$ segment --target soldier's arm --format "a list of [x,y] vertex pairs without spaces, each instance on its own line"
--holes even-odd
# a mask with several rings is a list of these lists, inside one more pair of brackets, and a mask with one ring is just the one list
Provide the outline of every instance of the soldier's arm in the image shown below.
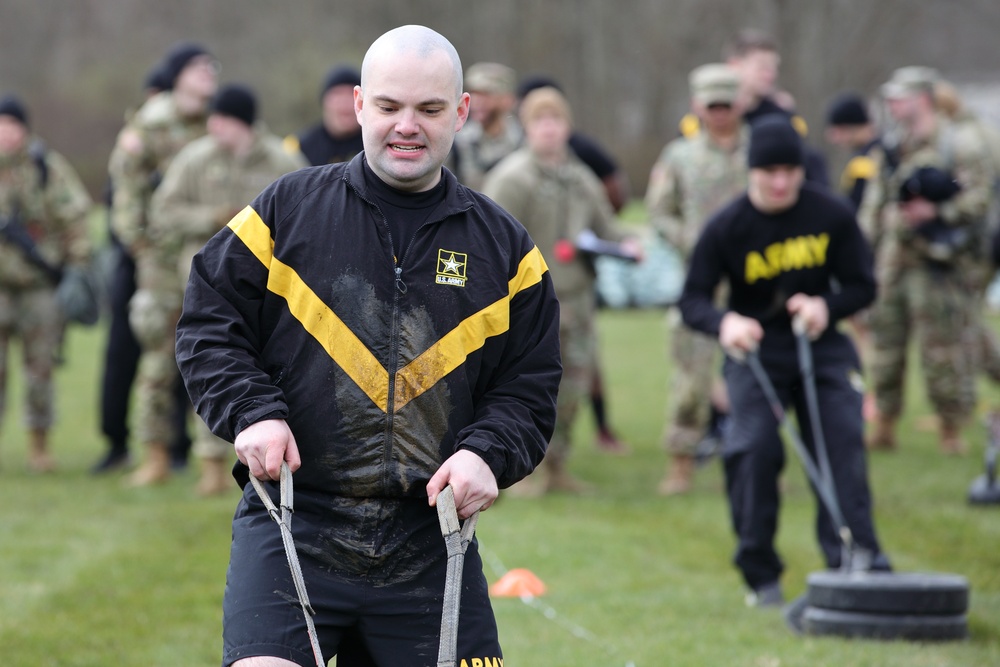
[[977,133],[966,130],[955,133],[954,176],[963,188],[955,198],[940,205],[938,211],[944,221],[953,225],[968,225],[981,222],[986,216],[992,200],[995,175],[990,152]]
[[158,246],[179,245],[186,239],[193,236],[202,237],[210,236],[226,225],[232,217],[246,203],[236,206],[220,205],[217,201],[210,203],[201,202],[199,182],[204,171],[199,166],[201,154],[195,155],[186,150],[182,150],[167,169],[162,182],[153,195],[150,203],[149,224],[149,239]]
[[93,203],[85,187],[74,169],[63,156],[53,151],[48,151],[45,158],[48,170],[48,182],[45,189],[46,207],[50,213],[60,239],[60,247],[65,263],[77,266],[85,266],[90,260],[92,250],[88,216],[92,208]]
[[672,246],[687,255],[691,252],[685,232],[681,210],[681,192],[678,174],[665,150],[652,169],[647,187],[646,206],[652,228]]
[[882,227],[882,209],[886,202],[886,187],[883,166],[885,159],[883,151],[873,151],[870,155],[873,163],[872,168],[872,176],[865,188],[863,197],[857,213],[858,224],[865,238],[873,248],[877,248],[881,240],[884,231]]
[[119,135],[109,163],[109,173],[113,186],[113,192],[110,216],[110,225],[114,234],[134,257],[145,243],[146,219],[145,215],[148,201],[153,189],[152,181],[154,170],[144,138],[136,128],[126,127]]

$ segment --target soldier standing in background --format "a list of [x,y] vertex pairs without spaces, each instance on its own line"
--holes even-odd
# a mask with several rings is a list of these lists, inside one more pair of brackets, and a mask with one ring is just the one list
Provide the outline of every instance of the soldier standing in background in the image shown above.
[[452,156],[454,160],[456,175],[461,183],[476,190],[481,189],[486,174],[504,158],[523,144],[524,136],[521,127],[513,113],[516,103],[515,93],[516,75],[512,69],[499,63],[481,62],[470,66],[465,74],[465,89],[471,96],[469,120],[456,137]]
[[331,69],[324,80],[320,98],[322,110],[322,121],[302,131],[297,136],[293,135],[286,138],[286,151],[291,154],[301,152],[312,165],[323,165],[348,161],[363,150],[362,133],[354,111],[354,86],[360,85],[361,75],[354,66],[340,65]]
[[[565,97],[556,88],[544,87],[530,92],[520,104],[520,117],[528,145],[507,157],[488,174],[482,192],[499,204],[525,226],[548,265],[560,306],[559,329],[563,374],[559,389],[555,430],[543,461],[544,479],[526,490],[530,493],[554,491],[583,492],[587,487],[568,473],[566,466],[569,453],[571,429],[580,401],[589,395],[596,341],[594,330],[595,310],[593,267],[576,245],[582,232],[589,231],[602,239],[623,240],[624,236],[617,228],[613,212],[599,181],[571,150],[568,142],[572,127],[571,111]],[[625,252],[640,255],[637,243],[628,239]]]
[[[974,377],[967,348],[969,296],[963,273],[971,264],[976,228],[984,223],[992,192],[993,170],[989,155],[979,138],[965,127],[950,122],[936,113],[933,92],[938,72],[926,67],[898,68],[881,90],[895,127],[884,139],[884,149],[875,151],[877,175],[868,185],[858,218],[876,253],[876,269],[880,290],[871,314],[873,345],[871,373],[879,414],[867,446],[874,449],[892,449],[896,446],[895,429],[903,407],[904,376],[910,335],[917,336],[930,401],[939,419],[939,443],[943,452],[953,454],[965,450],[960,431],[974,407]],[[962,190],[954,197],[932,196],[930,192],[903,187],[920,169],[929,167],[952,176]]]
[[[142,316],[135,318],[137,336],[145,343],[144,362],[164,372],[157,379],[161,396],[176,382],[175,334],[192,257],[211,237],[225,226],[241,208],[281,175],[308,165],[301,154],[287,154],[281,139],[255,123],[257,115],[256,97],[248,87],[237,85],[222,87],[212,103],[207,122],[208,135],[191,142],[174,157],[151,201],[148,234],[151,244],[150,256],[157,272],[155,279],[137,292],[134,302],[141,305]],[[231,467],[232,445],[212,434],[202,420],[196,419],[195,453],[201,461],[201,475],[197,490],[200,495],[215,495],[232,488]]]
[[992,196],[985,222],[978,230],[972,255],[973,263],[964,274],[968,286],[970,310],[969,315],[970,331],[967,340],[974,341],[968,348],[973,355],[973,367],[984,373],[995,383],[1000,383],[1000,348],[993,333],[983,320],[986,291],[994,276],[997,268],[990,250],[995,236],[1000,228],[1000,130],[977,117],[973,112],[966,108],[953,85],[940,79],[934,86],[935,103],[939,111],[952,122],[967,127],[966,131],[975,136],[989,149],[993,170]]
[[871,119],[865,100],[855,93],[845,92],[834,98],[828,106],[825,136],[830,144],[850,151],[851,156],[842,173],[839,182],[839,192],[850,200],[853,208],[856,212],[861,204],[866,184],[875,174],[874,162],[869,154],[880,144],[879,133]]
[[[179,43],[170,50],[164,60],[166,79],[171,82],[171,90],[154,95],[133,115],[119,135],[110,159],[109,170],[114,190],[111,213],[111,229],[136,267],[136,283],[139,289],[156,286],[149,283],[156,277],[155,263],[151,255],[152,243],[146,234],[150,198],[172,159],[183,146],[205,134],[207,107],[217,88],[218,64],[205,48],[197,44]],[[188,402],[179,407],[175,387],[161,393],[155,378],[165,372],[176,376],[176,371],[156,368],[154,359],[144,360],[140,354],[137,382],[138,438],[148,447],[147,458],[131,479],[132,484],[140,486],[165,481],[171,473],[169,446],[177,435],[180,416],[186,414]]]
[[[646,204],[652,226],[680,253],[686,264],[705,224],[714,212],[746,188],[746,149],[748,132],[743,121],[739,95],[739,79],[730,66],[720,63],[704,65],[692,71],[689,77],[692,110],[702,129],[692,137],[675,139],[666,146],[652,169],[647,190]],[[691,490],[697,445],[709,434],[713,411],[718,415],[728,412],[728,401],[720,373],[720,357],[715,337],[692,330],[675,318],[672,323],[672,353],[675,371],[672,379],[665,442],[671,461],[659,487],[661,495],[683,494]]]
[[25,418],[30,438],[29,467],[36,472],[49,472],[55,467],[48,448],[48,432],[54,421],[53,372],[65,322],[56,294],[59,272],[68,266],[86,267],[90,256],[87,217],[92,205],[91,199],[76,173],[63,156],[47,147],[29,131],[27,110],[18,98],[9,95],[0,99],[0,297],[0,414],[4,410],[9,341],[16,336],[21,341],[26,389]]

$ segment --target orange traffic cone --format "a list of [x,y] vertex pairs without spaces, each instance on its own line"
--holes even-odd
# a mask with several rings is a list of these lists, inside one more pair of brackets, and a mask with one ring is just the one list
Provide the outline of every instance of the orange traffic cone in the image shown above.
[[517,568],[509,571],[490,587],[489,592],[493,597],[537,597],[543,595],[547,589],[544,583],[532,572],[523,568]]

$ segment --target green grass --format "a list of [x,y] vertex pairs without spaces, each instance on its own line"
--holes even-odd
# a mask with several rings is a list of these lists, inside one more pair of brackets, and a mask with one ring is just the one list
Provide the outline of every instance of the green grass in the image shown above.
[[[899,570],[956,572],[969,577],[972,593],[968,641],[934,644],[799,638],[786,631],[778,613],[746,609],[739,576],[729,563],[733,545],[717,462],[699,471],[694,494],[667,500],[654,494],[666,460],[660,443],[668,388],[667,332],[662,311],[602,312],[600,325],[611,421],[633,450],[628,457],[607,456],[593,447],[590,413],[582,414],[571,464],[574,472],[594,485],[597,493],[586,497],[553,496],[537,500],[504,498],[481,518],[479,534],[491,583],[505,568],[528,567],[548,585],[548,593],[531,606],[518,599],[494,600],[507,665],[538,667],[624,666],[631,661],[638,667],[740,665],[749,667],[838,666],[961,667],[1000,664],[1000,508],[972,509],[964,502],[968,485],[982,470],[983,428],[975,423],[966,430],[974,451],[962,459],[939,455],[933,432],[920,431],[913,419],[928,412],[922,388],[913,378],[899,453],[872,455],[871,471],[880,537]],[[97,391],[103,331],[75,329],[70,335],[67,364],[59,372],[59,423],[52,436],[60,471],[45,477],[26,473],[18,373],[13,373],[0,455],[0,660],[4,666],[218,665],[221,648],[221,607],[232,513],[238,493],[212,500],[195,499],[191,471],[156,489],[126,489],[121,476],[94,478],[86,471],[104,449],[97,427]],[[814,504],[795,459],[789,459],[778,545],[788,566],[784,581],[788,595],[803,592],[807,574],[822,567],[812,530]],[[1000,392],[986,386],[984,403],[1000,404]]]

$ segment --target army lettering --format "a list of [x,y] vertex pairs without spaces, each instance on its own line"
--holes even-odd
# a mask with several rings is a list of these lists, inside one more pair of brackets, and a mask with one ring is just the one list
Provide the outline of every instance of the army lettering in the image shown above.
[[470,660],[462,659],[460,663],[459,667],[503,667],[503,658],[471,658]]
[[791,238],[767,246],[762,254],[757,251],[752,251],[747,254],[745,261],[745,281],[749,286],[762,279],[769,280],[784,272],[817,267],[825,264],[830,234],[824,233],[819,235],[802,236]]

